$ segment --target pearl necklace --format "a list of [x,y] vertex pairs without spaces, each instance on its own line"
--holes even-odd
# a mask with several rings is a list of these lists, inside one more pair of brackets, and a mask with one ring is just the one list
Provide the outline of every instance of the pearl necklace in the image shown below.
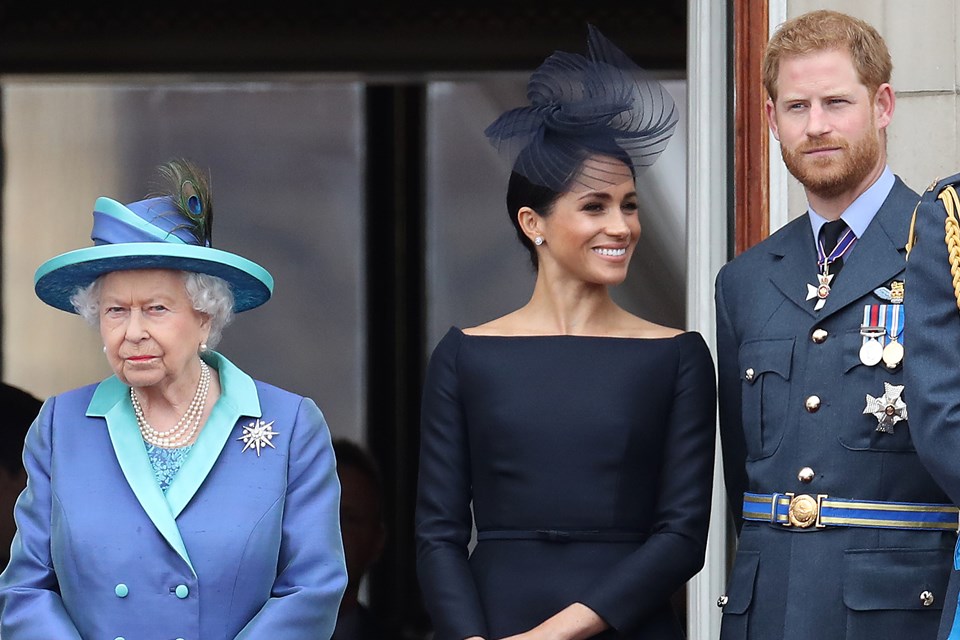
[[211,376],[209,366],[201,360],[201,372],[196,393],[187,410],[172,429],[161,432],[152,427],[145,419],[142,407],[132,386],[130,390],[131,400],[140,432],[143,440],[152,445],[160,447],[173,448],[184,446],[192,440],[199,427],[208,395]]

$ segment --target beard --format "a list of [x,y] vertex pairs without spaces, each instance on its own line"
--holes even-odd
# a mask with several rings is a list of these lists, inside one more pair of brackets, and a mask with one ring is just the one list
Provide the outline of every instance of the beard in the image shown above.
[[[831,199],[858,188],[879,163],[881,154],[880,137],[878,133],[872,132],[852,145],[843,139],[826,138],[805,143],[791,150],[781,144],[781,156],[790,173],[810,192],[823,199]],[[840,157],[820,158],[806,157],[805,152],[828,147],[840,148]]]

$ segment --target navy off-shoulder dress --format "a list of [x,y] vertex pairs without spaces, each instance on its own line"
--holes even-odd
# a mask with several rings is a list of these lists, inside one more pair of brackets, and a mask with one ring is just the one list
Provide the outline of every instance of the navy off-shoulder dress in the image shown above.
[[[452,327],[436,348],[428,366],[422,405],[420,470],[416,521],[419,580],[438,640],[459,640],[476,635],[492,640],[526,631],[576,601],[593,609],[612,627],[597,638],[675,639],[685,635],[670,606],[670,597],[702,567],[708,523],[714,457],[716,397],[714,367],[707,346],[697,332],[657,339],[562,336],[474,336]],[[473,523],[477,532],[477,543],[470,553]]]

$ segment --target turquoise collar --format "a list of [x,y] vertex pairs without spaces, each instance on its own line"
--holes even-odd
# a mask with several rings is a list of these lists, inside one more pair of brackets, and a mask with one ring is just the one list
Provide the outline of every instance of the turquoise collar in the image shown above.
[[263,416],[254,380],[217,352],[206,352],[202,358],[219,373],[221,394],[184,464],[165,494],[161,490],[151,467],[129,398],[129,387],[114,376],[100,382],[92,397],[85,414],[89,417],[103,417],[106,421],[109,434],[118,462],[128,483],[144,510],[160,532],[173,548],[193,570],[192,564],[177,527],[176,519],[194,496],[209,473],[229,438],[234,426],[242,416],[258,418]]
[[[241,415],[255,417],[262,416],[255,384],[252,378],[219,353],[214,351],[209,351],[203,355],[203,360],[217,371],[220,379],[221,393],[217,406],[222,402],[230,405]],[[119,403],[127,401],[129,397],[129,387],[123,383],[114,375],[100,383],[94,393],[86,411],[87,417],[104,417]]]

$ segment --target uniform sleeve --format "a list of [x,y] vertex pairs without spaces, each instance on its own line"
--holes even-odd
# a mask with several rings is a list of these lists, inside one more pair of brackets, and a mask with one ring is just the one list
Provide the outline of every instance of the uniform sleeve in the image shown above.
[[716,436],[716,388],[713,362],[706,344],[698,334],[687,334],[679,338],[680,354],[672,407],[667,426],[667,434],[662,455],[662,470],[657,500],[657,513],[649,537],[640,547],[600,580],[582,601],[614,628],[626,635],[653,611],[659,608],[703,567],[710,512]]
[[722,269],[717,278],[715,293],[717,337],[717,359],[719,402],[719,418],[724,479],[729,507],[738,533],[742,526],[742,503],[743,493],[748,490],[748,478],[746,470],[746,444],[741,417],[741,385],[739,369],[739,343],[732,325],[726,300],[723,281],[726,270]]
[[456,360],[461,337],[451,331],[438,345],[429,362],[423,392],[421,415],[421,441],[416,519],[417,567],[425,604],[432,618],[436,640],[459,640],[473,636],[487,636],[487,628],[477,591],[468,562],[468,545],[472,531],[471,498],[471,471],[467,431],[459,396]]
[[321,411],[312,400],[304,397],[299,408],[293,431],[295,441],[291,443],[287,487],[282,520],[282,535],[277,575],[272,590],[272,596],[238,635],[238,639],[300,640],[305,637],[328,638],[332,635],[340,602],[347,582],[339,520],[340,489],[329,431]]
[[67,640],[81,638],[65,609],[59,591],[58,580],[50,552],[52,491],[50,476],[55,399],[51,398],[44,405],[29,430],[25,442],[23,460],[28,479],[26,488],[17,501],[15,511],[17,531],[12,544],[10,562],[0,577],[0,635],[5,640],[48,640],[52,638]]
[[909,255],[905,277],[904,314],[904,364],[905,384],[904,397],[907,403],[911,437],[921,459],[933,477],[955,503],[960,503],[960,357],[960,313],[954,293],[944,229],[946,214],[934,191],[927,191],[916,213],[916,243]]

